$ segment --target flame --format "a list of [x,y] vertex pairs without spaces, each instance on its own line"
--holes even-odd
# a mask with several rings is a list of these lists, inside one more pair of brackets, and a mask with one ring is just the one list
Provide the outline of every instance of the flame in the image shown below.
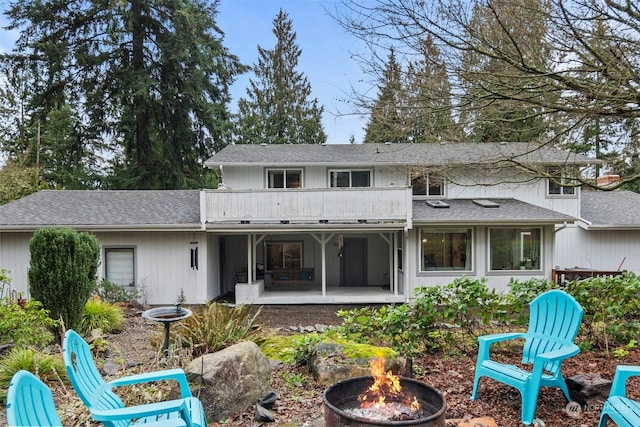
[[391,370],[385,372],[385,359],[381,357],[371,359],[370,366],[370,372],[374,382],[368,389],[359,396],[359,400],[361,403],[361,408],[368,408],[372,407],[389,413],[393,415],[401,409],[396,408],[398,404],[402,405],[412,413],[415,413],[421,410],[420,404],[415,396],[407,396],[402,393],[402,388],[399,377],[393,374]]

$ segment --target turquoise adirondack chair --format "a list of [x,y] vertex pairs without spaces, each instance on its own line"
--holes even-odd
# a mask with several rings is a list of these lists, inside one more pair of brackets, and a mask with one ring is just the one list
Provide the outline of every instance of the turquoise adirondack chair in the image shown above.
[[640,426],[640,402],[629,399],[626,395],[626,381],[633,376],[640,376],[640,366],[635,366],[621,365],[616,367],[616,371],[609,396],[604,405],[600,418],[599,427],[605,427],[609,418],[620,427],[635,427]]
[[[102,423],[108,427],[114,427],[147,424],[168,426],[206,427],[207,423],[202,404],[198,399],[192,396],[184,371],[180,369],[171,369],[129,376],[105,382],[95,365],[89,345],[74,330],[67,330],[63,342],[63,358],[70,381],[76,392],[87,407],[93,419]],[[117,394],[113,392],[112,388],[120,386],[160,381],[163,380],[174,380],[179,384],[182,398],[162,402],[126,407]]]
[[11,380],[7,395],[7,419],[9,427],[56,427],[64,425],[61,422],[56,410],[52,394],[49,388],[33,374],[24,370],[15,373]]
[[[539,390],[541,386],[561,388],[567,400],[570,401],[567,385],[561,373],[561,365],[564,360],[579,353],[580,349],[573,341],[579,330],[583,314],[582,308],[572,296],[560,290],[550,290],[536,297],[529,305],[529,324],[527,333],[505,333],[478,337],[479,347],[473,389],[471,399],[476,401],[480,377],[488,377],[518,389],[521,394],[522,407],[521,422],[527,426],[532,423],[535,412]],[[493,343],[520,338],[525,338],[522,360],[523,365],[533,365],[530,371],[516,366],[495,361],[490,359],[490,347]]]

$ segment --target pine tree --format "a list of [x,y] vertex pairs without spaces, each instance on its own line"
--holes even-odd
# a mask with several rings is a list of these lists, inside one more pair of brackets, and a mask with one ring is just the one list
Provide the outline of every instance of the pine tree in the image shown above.
[[372,106],[370,119],[366,126],[364,140],[365,143],[374,142],[390,142],[394,143],[403,142],[407,142],[409,135],[409,131],[404,109],[406,108],[406,96],[403,92],[402,77],[401,78],[402,70],[396,59],[394,49],[391,49],[383,72],[380,79],[379,86],[379,96]]
[[10,29],[21,31],[15,50],[8,60],[23,63],[37,75],[29,103],[35,107],[31,122],[44,121],[54,111],[68,105],[73,108],[74,129],[85,146],[97,143],[96,152],[108,141],[111,145],[112,175],[105,186],[121,188],[200,188],[206,178],[202,166],[203,161],[230,141],[231,117],[227,109],[230,83],[245,68],[222,44],[222,33],[215,24],[218,2],[199,0],[148,2],[142,0],[108,3],[100,1],[19,0],[13,3],[7,14],[11,21]]
[[408,64],[406,76],[407,111],[405,113],[409,126],[409,140],[414,143],[433,142],[455,142],[461,137],[453,118],[453,113],[451,87],[446,70],[441,58],[440,52],[433,42],[431,37],[427,36],[422,44],[421,56],[415,61]]
[[262,143],[278,144],[291,143],[302,143],[317,144],[326,142],[326,135],[320,122],[324,108],[318,104],[317,99],[309,100],[312,88],[306,77],[296,69],[302,50],[296,45],[296,34],[293,30],[293,25],[287,14],[281,9],[273,22],[273,33],[277,40],[274,49],[266,49],[258,46],[259,59],[253,68],[255,79],[251,79],[246,92],[248,98],[241,98],[238,102],[238,117],[236,133],[236,142],[241,143],[257,144]]
[[[518,142],[541,141],[549,136],[550,124],[541,116],[542,109],[530,104],[523,103],[519,99],[526,90],[535,91],[534,83],[517,67],[490,55],[485,55],[473,50],[468,50],[463,54],[461,67],[458,74],[464,89],[459,105],[461,112],[461,121],[469,131],[470,139],[477,142]],[[490,5],[478,4],[474,6],[472,19],[469,26],[475,35],[491,42],[494,50],[511,52],[516,56],[521,56],[523,61],[538,65],[543,68],[548,56],[548,51],[545,42],[547,27],[545,21],[531,21],[525,11],[534,10],[542,10],[545,6],[542,0],[517,0],[510,2],[499,2]],[[512,99],[495,96],[498,91],[511,92]],[[546,97],[557,96],[548,93]]]

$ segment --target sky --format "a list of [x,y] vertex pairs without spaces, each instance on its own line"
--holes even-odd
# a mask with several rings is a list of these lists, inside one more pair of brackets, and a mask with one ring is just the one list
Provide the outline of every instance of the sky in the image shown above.
[[[306,76],[311,86],[311,99],[317,98],[320,105],[324,106],[323,125],[329,143],[348,143],[350,136],[354,136],[356,142],[362,142],[367,117],[351,114],[351,109],[345,99],[349,99],[353,86],[362,91],[370,90],[370,85],[362,83],[365,79],[356,61],[351,58],[351,52],[362,51],[359,41],[342,30],[327,11],[335,8],[335,0],[220,0],[217,24],[224,33],[223,45],[233,54],[237,55],[242,63],[250,66],[258,62],[258,45],[268,50],[275,46],[276,39],[272,32],[274,19],[281,9],[287,13],[292,21],[298,47],[302,50],[297,70]],[[245,97],[251,73],[246,73],[238,78],[231,89],[232,101],[230,108],[235,112],[238,98]],[[19,34],[6,31],[3,27],[0,31],[0,51],[10,51]],[[0,16],[0,27],[6,26],[6,18]]]

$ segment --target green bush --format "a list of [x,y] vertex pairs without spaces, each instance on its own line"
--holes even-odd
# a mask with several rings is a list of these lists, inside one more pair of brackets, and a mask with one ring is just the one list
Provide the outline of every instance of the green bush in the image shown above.
[[62,319],[66,327],[70,329],[79,329],[85,305],[95,286],[100,251],[98,242],[95,236],[83,232],[79,233],[67,228],[44,228],[36,231],[30,242],[31,261],[28,276],[31,296],[40,301],[54,319]]
[[60,323],[51,319],[47,310],[43,309],[42,305],[39,301],[33,300],[26,301],[23,305],[8,298],[3,298],[0,302],[0,342],[11,342],[17,347],[33,346],[40,347],[44,347],[54,341],[54,337],[51,331]]
[[140,294],[136,288],[128,290],[121,286],[112,282],[105,278],[103,278],[97,285],[94,291],[101,299],[110,303],[125,302],[137,300],[139,298]]
[[121,328],[124,322],[124,315],[120,307],[103,300],[100,297],[96,296],[89,299],[85,305],[80,331],[85,334],[89,334],[93,330],[98,329],[105,333]]
[[193,310],[193,315],[177,323],[173,330],[185,345],[191,345],[194,349],[194,357],[203,354],[218,351],[230,345],[249,339],[256,341],[262,341],[258,333],[261,328],[257,323],[257,319],[262,309],[253,311],[251,305],[241,305],[233,307],[213,302],[210,302]]
[[615,346],[624,345],[637,338],[640,334],[640,301],[638,297],[640,293],[640,278],[633,273],[628,272],[621,275],[612,277],[596,277],[565,283],[565,290],[576,298],[584,310],[584,314],[581,331],[582,338],[588,341],[589,346],[603,349],[608,352]]
[[63,361],[59,355],[46,354],[36,351],[31,348],[14,348],[4,357],[0,361],[0,386],[5,388],[9,386],[10,381],[14,374],[21,370],[27,370],[46,382],[55,380],[64,381],[67,377],[65,367]]

